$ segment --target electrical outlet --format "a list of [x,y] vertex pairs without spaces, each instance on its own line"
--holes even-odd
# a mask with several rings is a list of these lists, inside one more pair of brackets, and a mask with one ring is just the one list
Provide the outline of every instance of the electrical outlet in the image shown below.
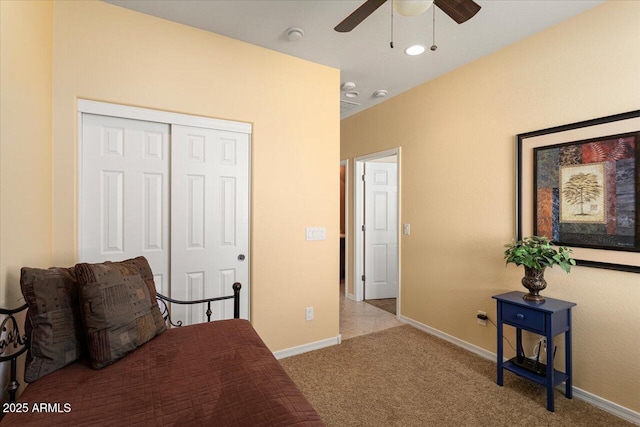
[[[477,321],[478,324],[482,326],[486,326],[487,325],[487,321],[483,319],[478,318]],[[477,315],[481,315],[485,316],[487,315],[485,311],[479,310],[477,311]]]
[[310,321],[314,319],[314,308],[312,307],[307,307],[305,310],[306,321]]

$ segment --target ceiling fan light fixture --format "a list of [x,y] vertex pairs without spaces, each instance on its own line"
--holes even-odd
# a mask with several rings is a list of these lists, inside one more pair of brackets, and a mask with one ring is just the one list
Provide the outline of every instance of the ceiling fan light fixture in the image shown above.
[[393,0],[393,6],[395,11],[400,14],[404,16],[416,16],[422,14],[432,6],[434,1],[432,0]]
[[405,49],[405,53],[410,56],[415,56],[420,55],[425,52],[425,46],[420,44],[415,44]]

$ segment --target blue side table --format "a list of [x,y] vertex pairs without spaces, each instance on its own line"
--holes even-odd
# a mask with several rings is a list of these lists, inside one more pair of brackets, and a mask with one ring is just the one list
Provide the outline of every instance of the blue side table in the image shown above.
[[[497,382],[498,386],[503,386],[503,368],[518,375],[547,387],[547,410],[554,412],[554,387],[566,381],[566,398],[572,399],[572,367],[571,344],[571,309],[576,303],[549,298],[543,303],[528,302],[522,298],[525,293],[516,291],[492,296],[497,302]],[[546,359],[548,366],[526,358],[522,346],[522,329],[544,336],[547,342]],[[503,357],[503,328],[505,324],[516,328],[516,357],[504,362]],[[553,369],[554,351],[553,337],[563,332],[565,336],[565,373]]]

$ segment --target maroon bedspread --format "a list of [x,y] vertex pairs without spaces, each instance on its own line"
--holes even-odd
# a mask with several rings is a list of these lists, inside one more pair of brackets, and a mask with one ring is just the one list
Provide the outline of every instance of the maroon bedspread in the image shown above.
[[[18,402],[28,403],[28,413],[8,413],[1,422],[2,426],[45,425],[137,426],[319,426],[324,424],[310,404],[297,388],[248,322],[243,320],[228,320],[170,329],[112,365],[100,370],[94,370],[83,360],[44,377],[27,387]],[[50,412],[39,413],[33,411],[33,404]]]

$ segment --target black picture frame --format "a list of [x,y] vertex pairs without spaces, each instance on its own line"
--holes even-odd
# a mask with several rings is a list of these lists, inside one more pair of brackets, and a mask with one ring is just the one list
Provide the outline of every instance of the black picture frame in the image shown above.
[[[565,145],[578,144],[621,135],[640,133],[640,110],[623,113],[565,125],[519,134],[516,138],[516,236],[518,240],[530,235],[534,235],[538,223],[537,212],[537,178],[536,151]],[[583,266],[640,273],[640,211],[640,160],[640,142],[636,138],[635,151],[636,160],[635,167],[635,241],[633,247],[620,248],[599,244],[587,244],[558,242],[560,245],[572,247],[577,264]]]

